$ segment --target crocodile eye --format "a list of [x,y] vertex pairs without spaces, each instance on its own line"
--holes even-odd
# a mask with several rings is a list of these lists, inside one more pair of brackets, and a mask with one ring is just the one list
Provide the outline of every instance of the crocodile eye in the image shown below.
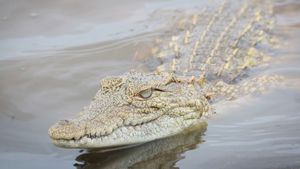
[[140,97],[145,99],[150,98],[153,92],[152,88],[148,88],[148,89],[143,90],[138,93],[138,94]]

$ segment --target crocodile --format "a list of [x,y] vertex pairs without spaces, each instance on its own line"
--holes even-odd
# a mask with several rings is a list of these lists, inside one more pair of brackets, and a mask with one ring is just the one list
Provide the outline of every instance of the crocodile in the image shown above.
[[255,92],[263,92],[269,86],[276,83],[280,78],[276,76],[265,75],[249,76],[257,68],[265,68],[272,58],[272,50],[276,44],[276,39],[273,30],[275,20],[272,11],[272,5],[266,1],[260,2],[229,1],[225,0],[203,8],[198,12],[190,14],[178,20],[174,25],[175,29],[168,34],[156,40],[151,55],[145,61],[148,65],[147,69],[140,71],[130,71],[119,76],[110,76],[101,80],[99,89],[89,105],[85,107],[72,119],[59,121],[51,127],[48,132],[53,143],[59,147],[70,148],[104,148],[138,144],[168,137],[181,133],[206,120],[215,112],[213,105],[223,100],[231,100],[243,95]]

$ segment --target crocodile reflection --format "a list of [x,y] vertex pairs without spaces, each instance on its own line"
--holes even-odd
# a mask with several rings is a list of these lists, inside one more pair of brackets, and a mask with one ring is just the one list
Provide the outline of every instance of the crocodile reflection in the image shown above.
[[206,130],[208,124],[204,122],[198,126],[188,131],[178,135],[171,137],[147,143],[134,147],[116,150],[115,151],[95,150],[83,153],[76,158],[77,163],[73,165],[79,169],[91,169],[95,168],[108,169],[125,169],[129,168],[134,169],[140,169],[171,168],[175,168],[176,162],[183,158],[184,158],[182,154],[187,151],[196,148],[197,144],[203,142],[201,137]]

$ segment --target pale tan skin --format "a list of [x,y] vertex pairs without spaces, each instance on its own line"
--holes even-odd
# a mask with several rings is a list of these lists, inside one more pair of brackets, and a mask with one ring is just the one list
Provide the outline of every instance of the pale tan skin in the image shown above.
[[261,76],[250,79],[245,78],[249,69],[266,63],[270,60],[269,56],[257,48],[261,44],[271,49],[274,45],[274,37],[269,33],[272,29],[273,20],[271,16],[272,10],[267,3],[253,4],[231,3],[225,1],[218,6],[208,10],[204,10],[199,14],[192,15],[177,24],[178,28],[173,36],[164,40],[157,40],[157,46],[153,50],[153,60],[158,60],[161,64],[157,65],[156,69],[149,72],[130,72],[120,76],[106,78],[101,81],[100,88],[90,105],[86,107],[73,119],[60,121],[49,129],[49,135],[55,145],[62,147],[75,148],[99,148],[141,143],[163,138],[178,134],[202,121],[213,112],[210,104],[223,99],[233,99],[240,95],[248,94],[250,92],[264,91],[266,82],[272,83],[280,79],[276,76]]
[[[48,131],[55,144],[68,147],[70,142],[78,147],[83,147],[87,148],[94,147],[108,147],[145,142],[157,139],[157,136],[164,137],[170,136],[186,129],[187,127],[198,123],[201,116],[210,112],[210,107],[206,98],[200,92],[200,88],[184,81],[180,81],[170,74],[154,75],[131,72],[119,77],[110,77],[102,80],[100,89],[89,106],[86,107],[78,116],[73,119],[59,122]],[[90,141],[101,138],[100,145],[98,141],[94,143]],[[77,142],[73,140],[82,140]],[[116,140],[113,142],[110,140]]]

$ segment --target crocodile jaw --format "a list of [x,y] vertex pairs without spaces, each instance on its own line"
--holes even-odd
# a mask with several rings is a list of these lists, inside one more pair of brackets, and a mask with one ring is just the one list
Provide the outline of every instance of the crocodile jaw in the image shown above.
[[73,140],[59,139],[52,139],[53,144],[59,147],[68,148],[104,148],[122,146],[143,143],[163,138],[172,136],[177,134],[200,123],[203,119],[185,119],[185,117],[171,118],[167,116],[163,116],[155,121],[139,125],[133,126],[123,126],[114,130],[111,134],[103,136],[93,137],[93,138],[85,136],[77,140],[71,139]]

